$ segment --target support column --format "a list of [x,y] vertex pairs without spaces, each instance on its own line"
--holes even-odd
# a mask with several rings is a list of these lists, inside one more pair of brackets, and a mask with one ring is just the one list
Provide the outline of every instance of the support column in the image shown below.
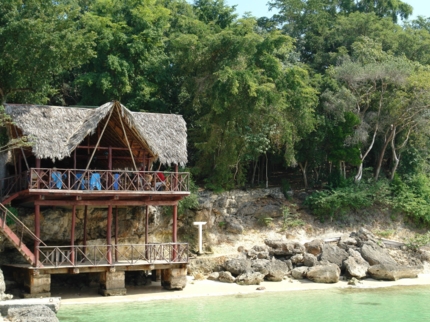
[[149,207],[147,204],[146,208],[145,221],[145,256],[148,261],[149,259],[149,253],[148,246],[149,234],[148,230],[149,224],[148,225],[149,219]]
[[[35,216],[34,220],[35,228],[35,233],[36,237],[40,239],[40,207],[39,205],[35,205]],[[34,249],[35,261],[35,265],[37,268],[39,261],[39,251],[38,246],[39,248],[40,242],[37,240],[35,240],[34,243]]]
[[73,205],[72,208],[72,214],[71,233],[71,239],[70,243],[71,247],[70,252],[70,260],[73,266],[75,262],[75,251],[74,247],[75,237],[76,216],[76,205]]
[[83,250],[84,254],[86,254],[87,238],[87,207],[85,204],[84,211],[84,220],[83,231],[84,229],[83,236]]
[[107,230],[106,234],[107,234],[106,238],[107,246],[107,258],[108,264],[112,264],[112,257],[111,240],[111,236],[112,218],[112,205],[109,205],[108,207],[107,226]]
[[115,262],[118,262],[118,233],[119,229],[118,224],[118,208],[116,205],[115,210]]
[[100,283],[99,294],[106,296],[111,296],[126,295],[125,280],[125,271],[117,272],[114,270],[104,272],[100,273]]
[[[172,241],[173,243],[177,243],[177,202],[173,207],[173,215],[172,234]],[[177,261],[177,257],[178,251],[177,245],[173,245],[172,252],[172,262],[173,262]]]
[[[36,158],[35,167],[38,169],[42,168],[41,167],[41,160],[40,158]],[[41,188],[40,187],[40,181],[39,177],[40,175],[40,171],[36,171],[38,172],[37,185],[37,189]]]
[[27,270],[23,275],[24,279],[24,293],[21,295],[25,298],[31,298],[50,297],[51,295],[50,291],[51,279],[51,274],[40,274],[38,270]]
[[161,270],[161,283],[162,287],[168,290],[181,290],[186,287],[187,279],[186,280],[187,271],[186,264],[184,267],[176,268],[165,269]]

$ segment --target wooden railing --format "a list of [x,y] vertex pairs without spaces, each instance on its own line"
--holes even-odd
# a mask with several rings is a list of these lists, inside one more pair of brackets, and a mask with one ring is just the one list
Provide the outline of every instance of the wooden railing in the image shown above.
[[8,226],[11,231],[19,238],[19,243],[16,247],[20,247],[23,242],[24,238],[39,242],[41,245],[46,246],[46,244],[39,238],[21,221],[10,211],[2,204],[0,202],[0,217],[1,229],[4,230],[5,226]]
[[16,176],[5,178],[0,180],[0,196],[2,200],[7,196],[26,189],[44,189],[48,190],[52,189],[73,190],[112,191],[139,191],[160,192],[164,191],[173,192],[189,192],[189,173],[183,172],[163,172],[165,179],[161,180],[156,171],[133,171],[111,170],[89,170],[69,169],[33,168]]
[[97,266],[116,265],[120,264],[127,265],[136,265],[160,263],[188,263],[188,243],[166,243],[164,244],[131,244],[117,245],[65,246],[38,246],[39,258],[40,263],[45,267],[54,266],[54,267],[69,266],[75,267],[84,266]]

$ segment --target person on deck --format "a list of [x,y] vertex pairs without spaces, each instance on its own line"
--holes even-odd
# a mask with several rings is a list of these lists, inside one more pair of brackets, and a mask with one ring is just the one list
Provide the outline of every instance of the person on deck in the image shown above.
[[157,171],[156,176],[156,182],[155,184],[156,190],[160,191],[164,190],[165,185],[165,181],[166,179],[162,171]]

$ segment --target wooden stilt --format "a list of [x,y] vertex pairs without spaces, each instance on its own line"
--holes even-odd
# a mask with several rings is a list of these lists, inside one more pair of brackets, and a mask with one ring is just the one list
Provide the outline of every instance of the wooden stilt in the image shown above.
[[84,229],[83,238],[84,252],[84,254],[86,249],[87,243],[87,206],[85,206],[84,209],[84,224],[83,231]]
[[107,244],[107,260],[109,264],[112,264],[112,260],[111,241],[111,236],[112,218],[112,205],[109,205],[108,208],[107,227],[107,234],[106,238]]
[[149,219],[149,207],[147,204],[146,208],[145,225],[145,254],[147,259],[149,259],[149,255],[147,246],[149,237],[149,234],[148,230],[149,224],[148,225]]
[[71,233],[71,239],[70,243],[71,247],[70,252],[71,250],[70,260],[72,264],[72,266],[75,262],[75,251],[74,247],[75,237],[76,216],[76,205],[73,205],[72,208],[72,214]]
[[[35,205],[35,220],[34,218],[35,224],[35,234],[40,240],[40,207],[39,205]],[[38,246],[39,248],[40,242],[37,240],[35,240],[34,245],[35,264],[36,268],[38,266],[39,258],[39,251]]]
[[[173,206],[173,217],[172,234],[172,242],[175,243],[177,242],[177,204]],[[176,261],[177,255],[177,245],[173,245],[172,257],[172,261]]]
[[119,229],[118,222],[118,208],[116,205],[115,210],[115,262],[118,262],[118,247],[117,249],[118,243],[118,233]]

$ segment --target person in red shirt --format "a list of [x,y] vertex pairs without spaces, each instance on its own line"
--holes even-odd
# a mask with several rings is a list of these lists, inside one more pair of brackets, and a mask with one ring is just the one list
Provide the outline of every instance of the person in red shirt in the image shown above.
[[164,175],[161,171],[158,171],[156,174],[156,190],[164,190],[165,183],[165,179],[166,179]]

